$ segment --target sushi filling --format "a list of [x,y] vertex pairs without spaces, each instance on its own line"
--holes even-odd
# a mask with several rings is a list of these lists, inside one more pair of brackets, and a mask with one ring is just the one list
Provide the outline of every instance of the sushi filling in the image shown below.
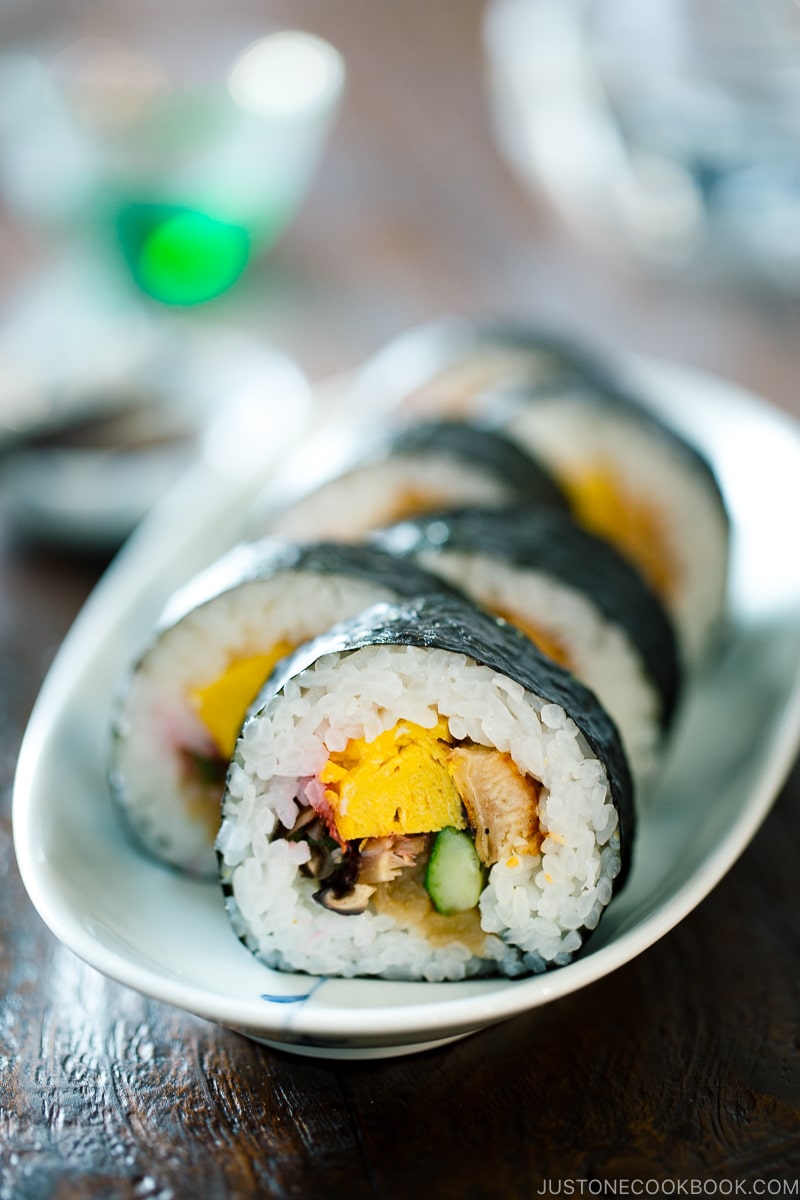
[[375,975],[390,978],[459,979],[492,971],[513,977],[568,962],[601,918],[621,867],[619,821],[604,768],[564,710],[525,692],[522,686],[461,654],[412,646],[373,646],[322,657],[288,682],[244,726],[231,764],[217,844],[228,913],[237,935],[266,965],[316,974]]
[[393,598],[394,583],[360,576],[360,559],[338,571],[332,553],[309,551],[307,566],[286,568],[280,555],[272,565],[270,543],[264,543],[262,564],[260,545],[239,548],[252,554],[252,570],[264,569],[264,579],[247,577],[249,558],[245,553],[242,582],[232,584],[223,571],[223,589],[205,600],[205,589],[193,583],[184,602],[179,594],[161,629],[121,685],[114,707],[109,781],[115,804],[135,842],[153,857],[199,877],[216,878],[218,868],[213,846],[218,831],[225,779],[234,744],[248,710],[274,665],[296,646],[375,603]]
[[606,539],[625,557],[636,565],[655,593],[665,600],[673,597],[679,582],[679,568],[671,549],[665,522],[655,505],[625,488],[612,464],[600,461],[568,473],[560,480],[570,499],[577,520],[590,532]]
[[234,659],[223,673],[209,684],[190,689],[188,696],[190,704],[210,736],[222,762],[227,763],[231,756],[247,710],[277,663],[296,648],[293,643],[281,640],[265,653]]
[[221,675],[204,686],[190,688],[187,693],[188,708],[199,718],[195,727],[177,734],[178,742],[175,749],[182,789],[184,807],[188,815],[205,826],[209,841],[213,839],[218,829],[220,806],[229,761],[248,708],[278,661],[295,649],[290,642],[280,641],[267,653],[233,659]]
[[[349,915],[364,912],[378,889],[377,908],[395,907],[400,895],[418,904],[426,892],[437,912],[446,916],[477,907],[485,870],[503,858],[538,853],[541,841],[538,819],[540,783],[522,774],[508,754],[464,740],[455,744],[442,717],[431,730],[403,720],[371,741],[351,739],[343,751],[332,753],[320,773],[304,789],[310,805],[302,810],[287,838],[309,844],[309,858],[301,870],[324,884],[312,897],[322,906]],[[464,886],[465,873],[474,880],[474,887]],[[435,871],[428,869],[433,857],[440,865]],[[440,847],[439,834],[448,831]]]
[[384,523],[388,524],[423,515],[430,512],[447,503],[448,498],[447,491],[438,491],[432,482],[430,486],[424,486],[420,483],[416,485],[410,482],[407,486],[399,488],[397,492],[389,498],[389,506],[383,519]]
[[729,536],[728,519],[716,484],[701,458],[695,459],[690,445],[636,416],[636,409],[599,402],[600,398],[564,392],[518,408],[506,425],[507,432],[543,459],[567,494],[577,519],[590,531],[606,539],[642,574],[668,611],[676,626],[683,664],[695,664],[705,653],[724,610]]
[[493,615],[506,621],[522,631],[537,648],[561,666],[571,670],[575,670],[575,664],[567,649],[561,641],[549,631],[528,618],[501,605],[493,604],[487,607]]

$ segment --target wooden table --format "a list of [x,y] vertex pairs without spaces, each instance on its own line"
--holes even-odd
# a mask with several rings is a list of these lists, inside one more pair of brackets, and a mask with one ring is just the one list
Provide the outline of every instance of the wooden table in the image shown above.
[[[739,1194],[795,1194],[800,1165],[800,925],[796,858],[800,832],[800,771],[794,769],[760,834],[720,886],[679,927],[631,963],[583,991],[464,1041],[411,1058],[355,1063],[303,1060],[255,1044],[110,983],[56,942],[35,913],[20,883],[12,846],[9,803],[17,749],[38,687],[63,636],[103,567],[103,561],[21,543],[0,523],[0,782],[0,865],[4,881],[0,951],[0,1200],[209,1197],[530,1197],[547,1190],[600,1195],[604,1182],[622,1194],[709,1194],[727,1179]],[[542,203],[525,197],[494,150],[485,103],[478,1],[274,0],[260,7],[238,0],[218,11],[184,2],[170,7],[173,22],[191,10],[196,23],[228,18],[254,34],[263,20],[311,29],[337,43],[351,72],[346,105],[314,194],[287,238],[246,284],[251,323],[293,355],[316,378],[354,364],[404,327],[445,311],[506,313],[554,324],[613,348],[626,347],[696,364],[741,382],[800,417],[800,313],[796,304],[750,293],[638,276],[625,265],[577,245]],[[156,13],[158,5],[92,7],[38,3],[2,13],[3,39],[72,23],[112,33]],[[26,245],[7,221],[0,235],[8,289],[24,268]],[[788,1190],[766,1192],[766,1180],[785,1180]]]

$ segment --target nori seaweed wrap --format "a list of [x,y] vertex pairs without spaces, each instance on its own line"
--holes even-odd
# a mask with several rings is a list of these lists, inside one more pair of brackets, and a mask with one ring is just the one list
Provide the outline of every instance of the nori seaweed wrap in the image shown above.
[[641,386],[603,354],[551,332],[510,322],[452,318],[415,329],[392,342],[362,370],[356,392],[374,395],[377,406],[392,407],[415,415],[460,417],[495,424],[547,466],[565,492],[574,515],[587,529],[607,539],[637,567],[661,598],[674,620],[684,663],[693,667],[706,653],[723,621],[727,586],[729,521],[720,487],[705,456],[655,411]]
[[460,509],[406,521],[374,534],[371,542],[394,554],[409,557],[453,584],[485,608],[517,625],[544,650],[570,669],[597,693],[620,728],[637,782],[648,785],[655,777],[680,691],[681,670],[674,628],[660,601],[637,572],[609,543],[588,533],[564,512],[520,506],[506,510]]
[[112,748],[109,775],[112,796],[135,840],[151,855],[186,872],[211,878],[217,874],[213,843],[218,828],[225,771],[247,708],[278,661],[306,640],[377,602],[450,589],[442,580],[371,547],[324,544],[295,545],[272,538],[239,545],[186,584],[169,601],[150,643],[119,686],[112,718]]
[[290,499],[264,518],[271,532],[294,539],[320,538],[352,541],[383,525],[440,508],[473,504],[498,508],[514,503],[552,506],[566,510],[569,506],[565,493],[542,462],[499,429],[463,421],[436,420],[400,425],[383,430],[369,441],[367,447],[355,448],[350,465],[319,486]]
[[240,734],[230,768],[217,847],[227,909],[237,935],[269,966],[319,974],[376,975],[393,978],[456,979],[488,971],[514,976],[565,965],[580,951],[627,873],[633,833],[632,783],[617,730],[595,696],[513,627],[454,596],[431,596],[375,607],[308,644],[282,663],[267,682]]

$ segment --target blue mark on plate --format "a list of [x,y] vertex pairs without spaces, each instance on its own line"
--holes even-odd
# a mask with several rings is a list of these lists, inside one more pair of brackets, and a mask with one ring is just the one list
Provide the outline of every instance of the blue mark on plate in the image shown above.
[[278,994],[262,993],[260,999],[273,1003],[282,1004],[301,1004],[311,997],[325,981],[325,978],[320,978],[306,993],[294,994]]

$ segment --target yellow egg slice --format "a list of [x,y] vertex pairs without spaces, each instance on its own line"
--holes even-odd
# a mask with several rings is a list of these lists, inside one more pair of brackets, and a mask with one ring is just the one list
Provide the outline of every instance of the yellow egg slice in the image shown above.
[[460,797],[448,770],[449,737],[446,720],[442,718],[433,730],[408,722],[400,722],[371,741],[352,739],[342,752],[333,752],[319,776],[326,786],[326,798],[334,813],[337,829],[343,840],[437,831],[448,825],[464,829],[466,822]]
[[663,519],[653,504],[633,494],[622,485],[612,463],[598,462],[567,474],[560,480],[567,492],[577,519],[586,529],[610,542],[625,557],[634,563],[656,593],[663,599],[668,599],[676,588],[678,569],[668,542]]
[[295,648],[290,642],[280,641],[273,646],[269,652],[234,660],[220,677],[203,687],[190,691],[190,701],[212,738],[216,747],[224,758],[230,758],[248,708],[277,663]]

